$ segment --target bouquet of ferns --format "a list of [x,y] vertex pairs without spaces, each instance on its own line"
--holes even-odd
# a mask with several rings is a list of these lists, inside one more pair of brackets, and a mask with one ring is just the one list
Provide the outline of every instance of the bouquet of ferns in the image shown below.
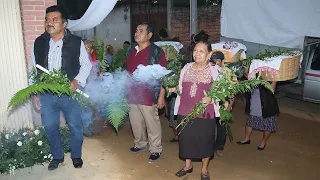
[[58,95],[58,96],[65,95],[71,96],[71,97],[76,99],[81,104],[86,104],[87,102],[85,98],[79,93],[77,92],[73,92],[69,89],[70,85],[70,82],[66,75],[63,75],[60,70],[55,70],[51,72],[47,73],[43,73],[39,76],[39,80],[37,77],[36,69],[34,68],[29,74],[29,75],[31,79],[35,83],[21,90],[14,94],[14,95],[11,99],[8,105],[8,109],[16,107],[16,106],[25,102],[33,95],[35,95],[45,93],[52,93]]

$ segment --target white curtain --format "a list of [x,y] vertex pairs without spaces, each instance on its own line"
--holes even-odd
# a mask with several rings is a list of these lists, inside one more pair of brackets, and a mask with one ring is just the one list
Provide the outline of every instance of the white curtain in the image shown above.
[[110,12],[111,12],[118,0],[93,0],[85,13],[82,17],[81,19],[75,20],[68,20],[68,23],[67,28],[71,31],[78,31],[90,29],[100,24]]
[[221,18],[221,35],[230,38],[242,39],[246,41],[281,47],[294,48],[302,48],[305,36],[309,36],[320,37],[320,0],[241,0],[243,1],[235,0],[223,0]]

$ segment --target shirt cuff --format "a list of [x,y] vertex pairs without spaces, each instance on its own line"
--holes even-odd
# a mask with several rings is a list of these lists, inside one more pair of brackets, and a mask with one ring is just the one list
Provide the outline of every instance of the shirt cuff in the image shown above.
[[79,85],[83,88],[84,88],[86,84],[86,79],[85,81],[81,80],[78,76],[74,78],[76,79],[74,80],[77,80],[78,84]]

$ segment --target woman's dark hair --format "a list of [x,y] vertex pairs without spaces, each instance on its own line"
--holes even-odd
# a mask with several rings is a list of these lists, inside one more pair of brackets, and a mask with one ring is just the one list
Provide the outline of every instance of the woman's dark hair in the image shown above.
[[194,36],[194,40],[196,43],[200,41],[208,41],[209,39],[209,35],[203,30],[201,30],[198,34]]
[[55,5],[48,7],[46,10],[46,14],[52,12],[60,12],[62,20],[63,23],[67,22],[67,18],[64,11],[58,6],[56,5]]
[[165,28],[161,28],[159,31],[159,36],[162,38],[167,38],[168,37],[168,33],[166,29]]
[[195,43],[195,45],[196,45],[200,43],[204,44],[205,45],[206,45],[208,52],[211,52],[212,51],[211,44],[209,41],[201,40]]
[[191,40],[189,45],[188,48],[189,51],[193,51],[194,48],[197,43],[201,41],[208,41],[209,39],[209,35],[203,30],[201,30],[198,34],[191,36]]

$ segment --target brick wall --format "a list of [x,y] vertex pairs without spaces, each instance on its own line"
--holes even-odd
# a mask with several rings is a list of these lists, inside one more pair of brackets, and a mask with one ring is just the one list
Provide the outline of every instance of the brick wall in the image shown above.
[[30,57],[30,53],[32,46],[33,43],[36,37],[40,35],[44,32],[44,27],[45,9],[48,7],[56,4],[56,0],[20,0],[21,6],[22,23],[24,36],[25,46],[26,57],[29,63]]
[[[199,29],[197,30],[205,30],[210,36],[210,42],[218,42],[220,39],[220,18],[221,8],[219,7],[215,7],[210,6],[206,7],[198,7],[198,25]],[[175,7],[173,8],[172,17],[172,23],[171,25],[172,29],[172,33],[174,36],[178,36],[180,40],[185,46],[185,47],[189,44],[190,38],[190,11],[189,7]]]
[[210,36],[210,42],[214,43],[215,42],[219,42],[220,40],[220,19],[221,9],[220,7],[216,7],[209,6],[205,7],[199,7],[198,10],[198,22],[199,30],[205,30]]

